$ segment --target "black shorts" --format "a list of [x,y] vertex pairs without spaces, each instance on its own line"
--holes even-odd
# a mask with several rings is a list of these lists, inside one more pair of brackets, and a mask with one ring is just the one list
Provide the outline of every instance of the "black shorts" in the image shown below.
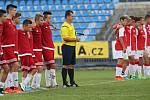
[[63,61],[63,65],[75,65],[76,63],[76,56],[75,52],[76,54],[75,47],[76,46],[70,46],[63,44],[62,47],[62,55]]

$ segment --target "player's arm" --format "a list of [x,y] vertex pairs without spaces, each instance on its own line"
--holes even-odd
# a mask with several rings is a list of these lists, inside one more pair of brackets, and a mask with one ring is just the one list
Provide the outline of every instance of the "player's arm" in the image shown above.
[[123,27],[119,29],[119,39],[124,51],[126,50],[125,44],[123,39],[124,37],[124,31],[125,31]]
[[65,42],[79,42],[79,38],[78,37],[76,38],[70,38],[68,34],[68,28],[67,27],[63,27],[61,30],[62,37]]

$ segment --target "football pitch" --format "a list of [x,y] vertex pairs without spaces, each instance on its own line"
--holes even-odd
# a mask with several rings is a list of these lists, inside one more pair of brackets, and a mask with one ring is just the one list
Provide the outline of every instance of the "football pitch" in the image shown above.
[[[61,72],[59,71],[57,71],[57,78],[59,85],[59,87],[58,88],[48,89],[43,88],[43,89],[30,93],[14,94],[6,94],[5,96],[1,97],[0,96],[0,100],[150,100],[150,79],[140,80],[135,80],[115,81],[114,78],[114,70],[77,70],[76,73],[76,80],[80,87],[74,88],[76,87],[68,88],[62,88],[61,83]],[[42,81],[42,87],[46,86],[45,85],[44,76],[43,74]]]

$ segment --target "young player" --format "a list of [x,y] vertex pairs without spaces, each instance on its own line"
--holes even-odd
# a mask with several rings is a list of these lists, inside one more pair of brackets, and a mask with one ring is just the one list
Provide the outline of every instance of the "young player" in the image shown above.
[[126,55],[125,56],[127,46],[126,42],[126,38],[125,27],[127,24],[127,17],[123,16],[121,16],[120,19],[120,25],[118,31],[116,31],[116,45],[115,43],[116,55],[117,59],[118,59],[116,67],[116,75],[115,80],[122,80],[123,78],[121,76],[122,68],[124,63],[124,59]]
[[143,71],[144,69],[144,75],[145,77],[149,77],[150,75],[150,15],[147,14],[145,17],[146,22],[144,26],[144,28],[146,32],[146,37],[147,35],[146,40],[146,47],[145,45],[146,48],[144,54],[144,66]]
[[[16,36],[15,45],[15,49],[14,53],[16,54],[16,58],[18,59],[18,31],[16,27],[16,25],[20,23],[20,21],[21,13],[16,13],[16,15],[12,18],[14,25],[15,30],[16,28]],[[9,76],[13,74],[9,73],[7,77],[6,84],[5,82],[5,87],[8,88],[12,86],[12,84],[11,84],[13,80],[11,80],[11,77],[13,76]],[[16,88],[16,90],[15,88],[13,92],[18,93],[20,93],[22,91],[18,88]],[[15,81],[14,84],[15,87],[18,87],[18,81]],[[17,71],[16,74],[17,76],[16,76],[18,80],[18,73]],[[19,68],[19,67],[18,66],[18,68]],[[16,70],[17,70],[17,69],[16,68]]]
[[[2,47],[4,55],[3,55],[2,59],[5,60],[6,60],[6,63],[3,65],[8,71],[9,69],[10,75],[11,73],[10,77],[12,81],[13,79],[12,83],[12,86],[10,88],[6,88],[5,92],[11,92],[16,89],[18,90],[18,65],[19,67],[18,62],[15,52],[15,48],[16,32],[16,28],[14,26],[14,22],[13,24],[12,18],[15,16],[16,12],[17,6],[10,4],[9,5],[8,4],[6,8],[8,15],[6,21],[3,23],[4,27],[3,26],[2,42]],[[9,73],[6,73],[6,77],[8,74]]]
[[[1,37],[3,30],[3,23],[6,19],[6,12],[7,11],[0,9],[0,65],[1,65],[6,62],[2,61],[2,56],[3,52],[1,46]],[[0,96],[3,96],[4,86],[7,76],[7,75],[9,72],[9,70],[7,70],[7,67],[2,66],[4,70],[2,74],[2,76],[0,82]]]
[[33,27],[33,32],[32,30],[33,36],[33,49],[35,56],[35,64],[37,67],[38,71],[34,76],[32,81],[32,85],[30,85],[34,88],[40,88],[41,78],[41,74],[43,70],[43,66],[42,53],[42,36],[41,38],[42,34],[41,27],[43,23],[43,15],[39,14],[36,14],[35,19],[36,26]]
[[32,26],[32,21],[28,19],[27,19],[23,21],[23,29],[18,30],[18,38],[19,56],[21,61],[21,65],[23,73],[23,77],[24,79],[22,83],[20,83],[20,86],[23,91],[27,91],[32,89],[28,87],[28,85],[34,74],[37,72],[33,57],[32,58],[33,54],[33,50],[32,45],[34,44],[31,44],[33,40],[32,34],[32,30],[33,24]]
[[44,59],[44,64],[46,65],[47,69],[45,71],[45,77],[46,83],[46,87],[53,87],[57,86],[56,79],[56,74],[55,72],[56,66],[54,58],[54,45],[52,39],[52,32],[50,28],[50,25],[48,25],[52,22],[50,22],[52,13],[50,11],[46,11],[43,13],[44,17],[44,21],[45,21],[41,27],[42,33],[42,40],[43,52],[42,50]]

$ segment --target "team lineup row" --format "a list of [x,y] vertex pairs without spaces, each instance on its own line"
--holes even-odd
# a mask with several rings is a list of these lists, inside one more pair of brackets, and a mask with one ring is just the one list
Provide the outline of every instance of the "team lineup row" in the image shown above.
[[[113,26],[116,36],[116,42],[115,46],[116,54],[115,54],[118,60],[116,66],[116,75],[115,80],[132,79],[144,78],[144,79],[149,77],[150,75],[150,14],[146,14],[145,17],[146,18],[140,17],[136,17],[132,16],[124,15],[120,17],[120,22],[116,24]],[[143,73],[144,75],[141,74]],[[144,20],[145,18],[145,22]]]

